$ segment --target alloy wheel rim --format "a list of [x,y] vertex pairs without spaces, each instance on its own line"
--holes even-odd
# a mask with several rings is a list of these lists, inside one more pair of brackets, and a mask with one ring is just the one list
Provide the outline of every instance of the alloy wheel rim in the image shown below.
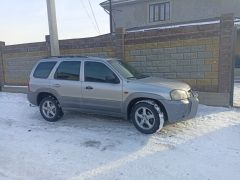
[[50,101],[45,101],[42,106],[42,109],[43,113],[46,117],[51,119],[55,117],[56,115],[56,107],[54,103]]
[[137,109],[135,113],[135,118],[137,125],[141,128],[145,130],[149,130],[152,129],[155,123],[155,118],[153,112],[149,109],[145,107],[141,107]]

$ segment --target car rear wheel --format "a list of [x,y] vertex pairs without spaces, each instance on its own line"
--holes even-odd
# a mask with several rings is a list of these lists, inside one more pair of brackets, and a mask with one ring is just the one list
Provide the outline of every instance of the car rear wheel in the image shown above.
[[135,104],[133,108],[132,107],[131,118],[135,127],[141,132],[145,134],[152,134],[156,132],[161,130],[163,126],[164,122],[164,116],[160,108],[155,104],[151,102],[140,102],[136,104]]
[[59,120],[63,115],[63,112],[57,100],[52,97],[47,97],[43,99],[40,104],[40,111],[43,118],[47,121],[51,122],[55,122]]

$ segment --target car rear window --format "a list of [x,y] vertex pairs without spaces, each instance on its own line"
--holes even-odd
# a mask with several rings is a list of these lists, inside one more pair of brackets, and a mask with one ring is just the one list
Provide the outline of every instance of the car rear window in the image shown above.
[[49,78],[48,77],[50,74],[52,70],[56,64],[58,62],[43,62],[39,63],[33,75],[33,77],[43,79]]

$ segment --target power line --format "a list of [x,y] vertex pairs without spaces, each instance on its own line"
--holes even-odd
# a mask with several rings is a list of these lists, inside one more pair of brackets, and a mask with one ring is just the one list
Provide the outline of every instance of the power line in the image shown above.
[[99,34],[101,33],[99,27],[98,23],[97,22],[96,17],[93,10],[90,0],[88,0],[89,5],[91,9],[92,14],[94,18],[95,23],[97,27]]
[[97,33],[99,33],[97,26],[96,26],[91,17],[85,5],[82,0],[80,0],[81,3],[85,12],[90,20],[93,26]]

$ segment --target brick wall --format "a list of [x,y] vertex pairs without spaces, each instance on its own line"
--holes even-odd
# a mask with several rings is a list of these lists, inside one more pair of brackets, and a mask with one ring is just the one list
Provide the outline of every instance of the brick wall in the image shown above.
[[33,67],[37,61],[41,59],[50,55],[48,48],[48,47],[45,42],[41,42],[43,43],[35,43],[25,44],[19,45],[5,46],[3,50],[3,58],[4,76],[4,80],[5,84],[12,85],[27,85],[30,72]]
[[81,55],[88,56],[107,57],[114,57],[116,56],[115,51],[115,46],[114,42],[115,42],[114,36],[108,34],[102,36],[90,38],[76,39],[64,40],[60,41],[60,49],[61,55]]
[[[104,57],[115,57],[123,59],[130,63],[140,71],[153,76],[162,77],[173,79],[178,79],[189,83],[195,90],[200,91],[200,99],[202,103],[210,105],[227,105],[231,104],[232,82],[232,72],[234,45],[234,16],[230,14],[224,15],[220,18],[220,23],[179,27],[165,29],[151,30],[140,32],[126,32],[121,28],[116,30],[116,35],[109,34],[91,38],[60,40],[60,49],[61,55],[80,55]],[[4,74],[4,78],[0,79],[0,83],[15,85],[26,85],[30,71],[35,63],[40,59],[44,57],[50,56],[49,39],[48,35],[45,42],[17,45],[9,46],[5,46],[4,43],[0,43],[0,61],[3,65],[2,71],[0,62],[0,73]]]
[[155,30],[151,30],[143,32],[132,32],[126,34],[124,43],[125,47],[124,55],[126,60],[143,73],[155,76],[181,80],[186,82],[192,86],[195,90],[200,91],[200,101],[205,104],[212,105],[229,105],[232,103],[233,81],[233,77],[234,39],[234,16],[231,14],[221,16],[219,23],[204,25],[198,25],[174,28]]
[[[151,43],[143,43],[135,45],[135,41],[126,42],[125,50],[125,54],[126,60],[137,68],[142,72],[149,75],[168,78],[182,80],[190,84],[191,86],[200,91],[207,91],[214,92],[218,91],[218,75],[219,53],[219,36],[213,36],[198,38],[193,37],[190,39],[181,38],[180,36],[173,39],[171,39],[171,34],[166,41],[159,41]],[[196,33],[200,33],[197,29]],[[216,26],[211,26],[214,28]],[[145,35],[142,36],[146,37]]]
[[[1,43],[0,46],[0,53],[2,52],[3,56],[2,62],[4,69],[4,77],[2,81],[7,85],[27,85],[29,76],[31,70],[38,60],[50,56],[50,47],[49,36],[46,36],[46,42],[33,43],[16,45],[8,46],[3,46],[1,51]],[[60,41],[60,47],[61,55],[83,55],[87,56],[108,57],[115,57],[114,37],[110,35],[104,35],[97,37],[92,38],[76,39],[64,40]]]

